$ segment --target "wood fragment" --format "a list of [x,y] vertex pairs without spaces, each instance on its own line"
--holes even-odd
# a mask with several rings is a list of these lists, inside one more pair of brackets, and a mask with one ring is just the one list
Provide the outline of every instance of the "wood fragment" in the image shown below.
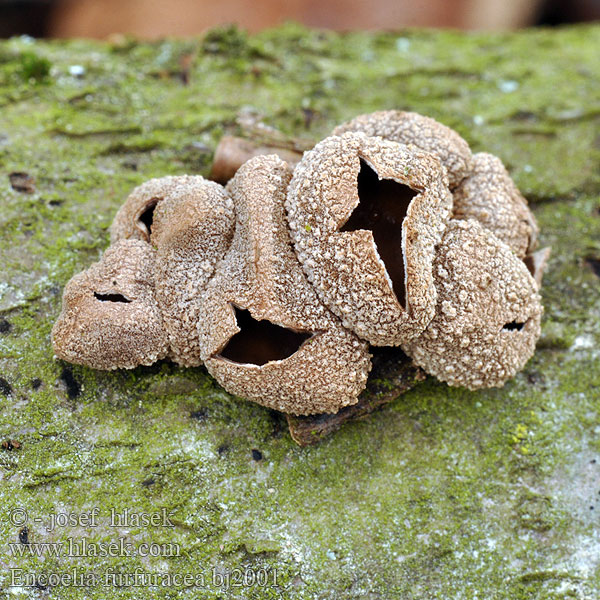
[[13,451],[11,450],[16,450],[20,449],[22,445],[19,441],[12,439],[7,439],[9,440],[4,440],[0,445],[0,447],[4,450]]
[[546,247],[535,252],[525,257],[524,261],[528,269],[534,278],[538,287],[541,288],[542,280],[551,251],[551,247]]
[[268,124],[264,121],[261,115],[241,110],[236,119],[236,124],[239,128],[241,137],[247,139],[251,140],[258,144],[293,150],[301,154],[310,149],[316,144],[317,140],[309,138],[291,136]]
[[31,194],[36,191],[35,182],[34,178],[29,174],[25,172],[14,172],[9,174],[9,178],[10,184],[13,190],[20,192]]
[[276,154],[281,159],[289,163],[293,169],[302,157],[302,152],[295,149],[266,144],[235,136],[224,136],[220,141],[216,149],[212,167],[209,178],[224,185],[233,177],[236,172],[247,160],[260,155]]
[[371,347],[373,367],[366,388],[361,394],[357,404],[345,407],[335,414],[323,414],[307,416],[298,416],[286,414],[291,437],[297,443],[301,446],[316,444],[329,434],[341,428],[344,423],[363,418],[382,406],[392,401],[425,379],[425,373],[413,364],[411,360],[397,347]]

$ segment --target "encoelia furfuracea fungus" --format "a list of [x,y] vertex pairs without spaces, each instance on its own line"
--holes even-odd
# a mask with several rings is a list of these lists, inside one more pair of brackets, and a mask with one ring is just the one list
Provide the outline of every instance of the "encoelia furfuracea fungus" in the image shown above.
[[451,385],[474,389],[501,386],[522,368],[534,352],[543,310],[538,292],[548,250],[536,251],[538,229],[530,209],[499,159],[487,153],[472,154],[466,141],[448,127],[416,113],[385,111],[360,116],[342,125],[303,156],[294,168],[273,154],[247,160],[225,187],[196,175],[156,178],[136,188],[116,215],[111,231],[111,244],[98,263],[72,278],[65,288],[62,310],[51,335],[57,357],[98,369],[132,368],[168,358],[183,366],[204,365],[227,391],[278,410],[297,415],[332,413],[357,402],[372,367],[369,346],[399,346],[419,367]]

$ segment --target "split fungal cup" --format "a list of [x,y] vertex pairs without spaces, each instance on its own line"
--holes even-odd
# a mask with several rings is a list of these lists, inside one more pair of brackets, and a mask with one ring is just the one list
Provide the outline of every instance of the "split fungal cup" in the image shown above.
[[298,258],[322,301],[341,319],[344,326],[374,345],[398,345],[419,336],[435,314],[436,292],[432,270],[436,247],[440,242],[452,212],[452,201],[445,170],[436,156],[418,149],[361,133],[347,133],[327,138],[306,153],[294,172],[286,202],[290,230]]
[[201,353],[207,369],[228,391],[272,408],[294,414],[334,413],[344,406],[356,403],[360,392],[364,389],[371,366],[367,343],[342,326],[341,322],[324,306],[303,272],[292,249],[284,209],[285,194],[291,177],[291,169],[275,155],[252,158],[240,168],[228,186],[235,203],[236,227],[232,244],[201,298],[198,325]]
[[419,337],[404,345],[403,349],[424,370],[451,385],[474,389],[501,386],[521,369],[534,353],[536,341],[540,334],[540,321],[543,310],[537,284],[524,263],[508,246],[474,220],[455,220],[450,223],[435,258],[434,272],[438,293],[435,317]]
[[197,300],[215,271],[216,265],[223,257],[233,237],[234,221],[233,201],[223,187],[200,176],[171,176],[148,181],[134,190],[118,212],[111,229],[113,241],[127,236],[146,240],[156,248],[155,278],[156,284],[156,296],[163,318],[170,345],[170,358],[182,366],[197,366],[201,363],[197,332],[198,306]]

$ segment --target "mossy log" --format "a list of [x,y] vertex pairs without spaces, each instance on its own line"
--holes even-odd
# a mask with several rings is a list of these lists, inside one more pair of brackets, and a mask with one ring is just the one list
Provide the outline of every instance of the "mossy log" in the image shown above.
[[[252,37],[234,29],[215,30],[202,38],[144,43],[126,38],[100,43],[83,41],[39,42],[21,37],[0,43],[0,562],[0,597],[23,598],[475,598],[592,598],[600,596],[600,439],[600,73],[598,25],[491,35],[428,31],[339,35],[290,25]],[[166,362],[130,371],[100,372],[54,360],[49,338],[65,281],[97,259],[109,243],[108,226],[132,187],[154,176],[188,173],[209,174],[217,142],[225,135],[254,138],[266,132],[251,125],[262,122],[288,139],[315,140],[357,113],[392,108],[418,111],[455,128],[475,150],[498,154],[533,207],[541,229],[541,246],[553,248],[542,292],[546,310],[538,350],[523,372],[501,389],[468,392],[427,379],[367,417],[349,423],[316,445],[301,448],[290,438],[284,416],[228,395],[201,369],[183,369]],[[89,543],[128,542],[127,552],[71,556],[85,537]],[[110,523],[111,509],[136,515],[169,514],[168,523]],[[85,588],[49,575],[74,573],[96,575]],[[378,394],[395,385],[385,374],[370,382]],[[141,588],[125,577],[139,569]],[[149,542],[158,556],[141,556]],[[321,436],[309,424],[306,435]],[[50,550],[34,544],[59,543]]]

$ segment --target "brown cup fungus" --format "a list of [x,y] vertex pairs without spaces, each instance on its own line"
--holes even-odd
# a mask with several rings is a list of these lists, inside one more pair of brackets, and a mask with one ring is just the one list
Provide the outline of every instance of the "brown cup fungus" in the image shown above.
[[162,199],[165,194],[177,187],[177,184],[187,177],[177,177],[170,176],[161,178],[152,179],[135,188],[117,212],[111,226],[111,244],[123,239],[136,239],[149,242],[153,224],[154,212],[157,205]]
[[472,390],[484,387],[502,386],[506,380],[516,374],[533,354],[540,331],[540,321],[543,310],[536,283],[525,265],[508,246],[474,220],[455,220],[450,223],[435,257],[434,271],[438,293],[435,317],[419,337],[402,347],[416,363],[429,373],[453,386],[463,386]]
[[342,319],[343,325],[374,345],[398,345],[415,337],[423,331],[435,314],[436,294],[432,270],[436,246],[440,242],[452,209],[452,198],[447,186],[446,174],[437,157],[417,149],[360,133],[349,133],[327,138],[306,154],[296,168],[288,193],[287,206],[290,230],[298,257],[306,273],[325,304]]
[[202,296],[199,321],[200,346],[207,369],[228,391],[272,408],[295,414],[337,412],[341,407],[356,403],[358,395],[365,387],[370,365],[368,345],[342,326],[338,319],[321,303],[315,291],[306,278],[292,248],[284,210],[285,193],[291,177],[289,166],[277,157],[271,155],[254,158],[241,167],[227,187],[235,202],[236,228],[232,244]]
[[[198,176],[165,178],[160,199],[154,210],[150,242],[156,247],[156,296],[163,318],[170,345],[170,357],[183,366],[197,366],[201,364],[197,327],[198,315],[198,298],[215,272],[216,263],[223,258],[233,237],[234,221],[233,202],[223,187]],[[156,180],[155,188],[161,180]]]
[[99,369],[133,368],[138,365],[148,365],[166,356],[168,351],[168,341],[155,293],[154,270],[156,253],[148,243],[138,240],[122,240],[107,249],[100,261],[70,280],[64,291],[62,311],[52,331],[52,341],[56,355],[65,360]]
[[431,118],[416,113],[393,110],[388,110],[361,115],[333,129],[332,135],[342,135],[347,132],[361,132],[370,137],[376,136],[391,141],[407,145],[413,145],[423,151],[431,153],[437,156],[447,171],[449,183],[451,189],[457,186],[463,178],[469,174],[472,168],[472,157],[470,149],[466,141],[455,131]]
[[[70,321],[80,321],[79,328],[85,320],[86,331],[98,330],[95,337],[107,336],[106,329],[107,314],[117,319],[111,329],[119,328],[119,319],[133,311],[140,320],[139,328],[144,328],[144,319],[156,326],[158,312],[162,336],[168,344],[168,354],[159,343],[156,353],[150,346],[157,337],[156,330],[143,344],[131,323],[121,329],[119,345],[103,344],[96,340],[95,345],[85,345],[83,340],[79,342],[71,335],[64,339],[66,312],[59,320],[54,338],[57,356],[98,368],[132,368],[140,364],[149,364],[166,356],[184,366],[201,365],[197,329],[197,299],[213,274],[216,263],[223,257],[232,238],[234,220],[232,200],[222,187],[199,176],[180,176],[150,180],[134,190],[117,214],[112,227],[113,243],[97,267],[72,279],[65,292],[65,303],[84,302],[85,309],[68,311]],[[144,301],[153,307],[142,313],[139,300],[134,303],[127,294],[117,295],[113,286],[126,281],[132,286],[144,280],[137,276],[127,279],[137,266],[144,275],[153,292],[144,296]],[[94,303],[89,295],[92,291],[105,304]],[[112,283],[121,268],[122,279]],[[138,355],[128,347],[138,347]],[[80,360],[68,359],[76,354]]]
[[533,355],[543,311],[538,293],[549,249],[535,251],[538,225],[500,160],[486,153],[472,155],[466,142],[455,132],[432,119],[408,112],[382,111],[350,120],[304,155],[292,174],[290,165],[274,155],[254,157],[241,166],[226,188],[195,175],[153,179],[135,189],[115,216],[111,231],[112,244],[97,263],[71,279],[64,290],[62,311],[51,333],[57,357],[99,369],[134,368],[167,357],[186,367],[205,363],[208,370],[228,391],[275,409],[299,415],[334,412],[357,402],[371,367],[368,345],[400,346],[420,367],[449,384],[473,389],[504,385]]
[[453,193],[454,201],[454,217],[462,219],[474,218],[509,246],[522,259],[536,247],[538,230],[536,222],[524,198],[512,180],[499,158],[488,153],[478,153],[473,156],[473,169]]

